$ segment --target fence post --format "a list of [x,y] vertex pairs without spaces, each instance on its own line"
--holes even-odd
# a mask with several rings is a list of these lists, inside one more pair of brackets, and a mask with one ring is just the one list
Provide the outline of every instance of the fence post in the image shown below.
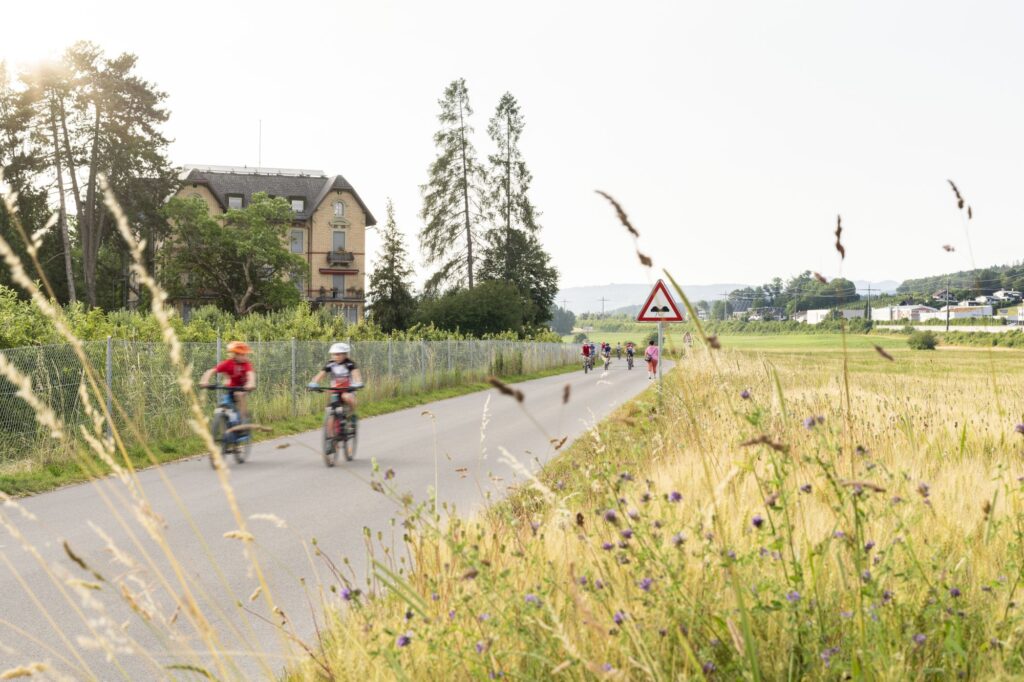
[[105,375],[107,392],[106,399],[106,405],[108,416],[106,427],[107,437],[112,436],[112,426],[111,422],[113,418],[112,403],[112,381],[113,377],[112,356],[112,337],[108,334],[106,346],[106,358]]
[[293,336],[291,340],[291,394],[292,414],[293,418],[297,413],[296,377],[296,340]]
[[392,377],[392,340],[389,336],[387,343],[387,375],[389,379]]
[[222,350],[222,338],[221,340],[220,330],[218,330],[216,341],[216,363],[214,364],[219,364],[221,360]]
[[450,373],[453,369],[452,356],[452,351],[451,347],[452,343],[450,337],[447,341],[447,348],[448,370]]
[[426,389],[427,383],[426,353],[426,342],[425,340],[421,342],[421,362],[423,379],[424,389]]

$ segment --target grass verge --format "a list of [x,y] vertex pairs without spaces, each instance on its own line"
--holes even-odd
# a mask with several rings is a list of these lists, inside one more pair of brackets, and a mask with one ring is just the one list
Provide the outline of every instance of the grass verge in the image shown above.
[[[958,349],[939,354],[894,349],[892,362],[870,348],[855,348],[846,356],[834,349],[800,353],[741,351],[695,354],[668,375],[662,408],[647,391],[579,440],[526,487],[476,519],[443,518],[426,508],[406,508],[407,545],[412,567],[378,563],[368,595],[349,584],[337,585],[350,607],[345,617],[335,619],[318,662],[291,671],[288,680],[315,679],[324,666],[340,679],[604,679],[1017,679],[1024,671],[1024,616],[1017,607],[1024,569],[1023,442],[1015,427],[1024,398],[1024,354],[1007,352],[991,358]],[[849,366],[851,404],[842,401],[844,360]],[[381,490],[401,498],[383,479]]]
[[[91,476],[72,457],[45,463],[28,459],[11,462],[0,469],[0,491],[10,495],[25,495],[42,493],[63,486],[88,480]],[[360,407],[360,415],[366,418],[493,388],[486,382],[469,382],[463,384],[417,393],[364,402]],[[267,432],[257,432],[255,443],[320,428],[323,417],[322,411],[317,413],[276,420],[266,425],[271,429]],[[161,464],[197,455],[202,452],[202,444],[197,436],[185,436],[178,438],[164,439],[148,445]],[[527,374],[502,377],[506,383],[518,383],[568,373],[580,369],[575,363],[561,367]],[[128,450],[133,466],[143,468],[150,466],[150,462],[141,448],[129,446]],[[106,474],[110,469],[94,457],[95,466]],[[91,456],[83,449],[83,456]]]

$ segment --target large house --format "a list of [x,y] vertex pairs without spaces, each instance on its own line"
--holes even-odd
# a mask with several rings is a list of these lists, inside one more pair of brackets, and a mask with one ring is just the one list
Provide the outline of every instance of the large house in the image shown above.
[[[246,207],[255,193],[262,192],[289,200],[294,212],[294,221],[289,232],[289,249],[307,258],[310,275],[309,281],[296,283],[304,300],[333,310],[353,323],[364,319],[366,258],[365,249],[365,229],[376,224],[376,220],[353,186],[341,175],[327,176],[323,171],[267,168],[258,169],[215,166],[186,167],[177,196],[203,199],[212,215]],[[190,311],[189,302],[181,302],[182,314],[187,317]]]

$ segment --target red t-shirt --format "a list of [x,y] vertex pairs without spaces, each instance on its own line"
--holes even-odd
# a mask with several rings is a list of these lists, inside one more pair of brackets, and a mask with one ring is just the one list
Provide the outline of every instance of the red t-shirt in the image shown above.
[[245,387],[248,372],[254,370],[250,361],[238,362],[233,359],[227,359],[216,365],[215,370],[218,374],[226,374],[228,378],[226,385],[230,387]]
[[584,356],[589,356],[590,354],[590,348],[589,344],[584,344],[582,348],[582,352]]

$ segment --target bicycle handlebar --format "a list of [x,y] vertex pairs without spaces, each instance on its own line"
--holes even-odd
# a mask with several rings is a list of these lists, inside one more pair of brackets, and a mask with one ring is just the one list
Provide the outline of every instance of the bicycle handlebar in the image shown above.
[[361,384],[359,385],[354,385],[346,387],[307,387],[307,391],[318,392],[335,392],[339,393],[346,392],[355,392],[365,387],[365,386]]
[[219,385],[199,385],[199,389],[200,388],[207,390],[225,390],[237,392],[251,392],[255,390],[255,387],[251,388],[243,387],[234,387]]

